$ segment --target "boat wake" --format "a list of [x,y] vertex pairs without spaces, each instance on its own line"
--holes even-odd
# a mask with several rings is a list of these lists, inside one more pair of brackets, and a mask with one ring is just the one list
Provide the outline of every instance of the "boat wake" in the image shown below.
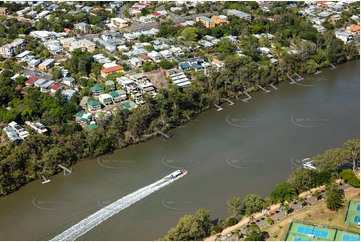
[[187,173],[183,173],[181,176],[175,177],[172,179],[167,179],[163,178],[124,197],[114,202],[103,208],[74,225],[60,234],[56,236],[49,241],[73,241],[75,240],[89,231],[106,220],[140,200],[168,185],[174,181],[185,175]]

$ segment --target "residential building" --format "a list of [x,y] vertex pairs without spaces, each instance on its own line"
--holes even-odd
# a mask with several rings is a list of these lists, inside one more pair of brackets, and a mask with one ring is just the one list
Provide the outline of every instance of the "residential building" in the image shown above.
[[65,88],[65,87],[58,83],[56,83],[52,85],[50,89],[51,94],[52,93],[55,93],[59,90],[61,90]]
[[49,92],[50,90],[50,89],[55,82],[51,80],[47,80],[46,82],[40,85],[40,91],[43,92]]
[[87,113],[83,111],[79,111],[76,115],[75,122],[84,125],[90,124],[89,123],[92,121],[93,117],[91,113]]
[[62,83],[68,86],[73,87],[75,86],[75,82],[76,83],[74,78],[70,77],[65,77],[62,79]]
[[87,23],[83,22],[75,24],[74,25],[74,29],[79,31],[83,33],[89,33],[90,31],[90,27]]
[[104,92],[104,88],[97,84],[92,87],[91,88],[92,94],[95,96],[97,96],[103,93]]
[[139,67],[142,66],[142,60],[138,58],[134,57],[129,60],[129,61],[131,65],[135,67]]
[[350,33],[343,31],[335,31],[335,34],[336,38],[340,39],[341,40],[346,44],[349,41],[353,39],[353,35]]
[[28,62],[28,66],[31,68],[36,68],[41,62],[42,61],[38,59],[34,59]]
[[115,85],[114,81],[110,80],[106,80],[108,81],[105,81],[105,86],[108,87],[109,90],[114,90],[115,89]]
[[0,55],[2,55],[4,57],[9,58],[15,55],[18,48],[19,48],[25,45],[26,43],[27,42],[23,39],[17,38],[19,39],[15,39],[12,43],[6,44],[0,47]]
[[86,48],[88,52],[93,52],[95,50],[96,46],[96,44],[86,39],[79,39],[78,41],[82,47]]
[[220,26],[225,24],[229,24],[229,22],[226,18],[225,20],[222,16],[213,15],[215,16],[212,16],[211,18],[215,23],[215,24]]
[[62,90],[62,95],[69,101],[76,93],[76,91],[71,89],[64,89],[66,90]]
[[22,127],[14,121],[13,121],[9,123],[9,127],[17,133],[20,138],[20,139],[24,140],[29,134],[29,132],[27,131]]
[[25,121],[25,125],[26,124],[32,128],[30,129],[32,129],[40,134],[46,133],[48,130],[44,125],[37,121]]
[[209,18],[204,16],[199,16],[201,17],[197,17],[195,21],[197,22],[201,22],[206,28],[212,28],[216,26],[216,25],[215,21]]
[[100,110],[101,108],[101,103],[99,101],[95,100],[89,100],[87,103],[88,110],[91,112],[94,111]]
[[112,25],[120,29],[121,28],[128,27],[129,25],[129,21],[119,18],[111,18],[110,21],[111,21],[111,25]]
[[21,140],[19,136],[11,127],[7,126],[5,126],[3,129],[3,130],[6,134],[9,140],[13,142],[21,142],[22,138]]
[[99,98],[100,103],[101,103],[105,106],[112,104],[113,102],[112,96],[109,94],[101,94],[100,93]]
[[109,92],[109,96],[110,94],[112,98],[114,103],[117,103],[127,99],[127,96],[125,91],[123,90],[117,90],[115,91]]
[[124,68],[121,66],[118,65],[113,67],[102,69],[101,71],[101,75],[104,79],[105,78],[109,75],[112,75],[117,73],[123,71]]
[[332,15],[329,20],[332,24],[336,24],[337,21],[341,20],[341,16],[338,14],[334,15]]
[[39,77],[33,76],[29,78],[25,81],[25,85],[28,86],[32,86],[35,82],[36,80],[37,82],[38,78]]
[[47,71],[52,67],[53,67],[55,60],[53,59],[48,59],[44,60],[40,65],[39,63],[38,69],[40,69],[42,71]]
[[233,15],[242,19],[248,20],[250,21],[252,20],[252,16],[249,14],[238,10],[232,9],[228,9],[225,11],[227,14],[228,15]]

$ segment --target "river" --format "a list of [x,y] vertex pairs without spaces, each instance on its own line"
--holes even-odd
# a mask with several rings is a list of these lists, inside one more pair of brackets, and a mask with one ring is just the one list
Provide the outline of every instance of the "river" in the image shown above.
[[223,111],[210,110],[201,114],[194,120],[176,129],[172,130],[174,137],[168,141],[158,138],[117,151],[112,154],[95,159],[83,161],[73,167],[73,174],[69,176],[59,174],[51,178],[51,182],[43,185],[38,181],[32,182],[11,195],[0,199],[0,240],[49,240],[91,214],[122,197],[156,181],[180,167],[185,167],[190,171],[186,176],[154,193],[107,220],[78,239],[85,240],[155,240],[163,236],[185,214],[191,214],[200,208],[209,209],[212,219],[228,217],[226,200],[236,196],[244,197],[251,192],[266,197],[278,182],[285,182],[293,167],[299,166],[301,159],[314,156],[328,149],[341,146],[346,139],[359,138],[360,128],[360,61],[354,61],[339,66],[335,69],[328,69],[317,75],[307,75],[303,81],[292,85],[287,82],[282,83],[269,93],[258,92],[251,94],[253,98],[248,104],[238,100],[232,107],[225,103]]

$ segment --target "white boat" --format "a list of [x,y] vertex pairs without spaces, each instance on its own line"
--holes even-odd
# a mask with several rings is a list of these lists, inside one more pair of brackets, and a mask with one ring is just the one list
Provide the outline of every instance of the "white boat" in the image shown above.
[[315,170],[316,168],[317,167],[313,166],[313,162],[315,162],[310,158],[306,158],[302,160],[303,168],[307,169],[311,169]]
[[42,177],[44,180],[42,183],[43,184],[49,183],[51,180],[46,178],[43,174]]

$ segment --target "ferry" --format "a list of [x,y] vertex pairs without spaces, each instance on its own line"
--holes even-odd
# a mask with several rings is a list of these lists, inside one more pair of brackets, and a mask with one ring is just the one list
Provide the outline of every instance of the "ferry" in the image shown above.
[[188,173],[188,170],[184,169],[179,169],[181,170],[177,170],[173,172],[165,177],[163,178],[167,181],[173,181],[178,179],[184,176]]

